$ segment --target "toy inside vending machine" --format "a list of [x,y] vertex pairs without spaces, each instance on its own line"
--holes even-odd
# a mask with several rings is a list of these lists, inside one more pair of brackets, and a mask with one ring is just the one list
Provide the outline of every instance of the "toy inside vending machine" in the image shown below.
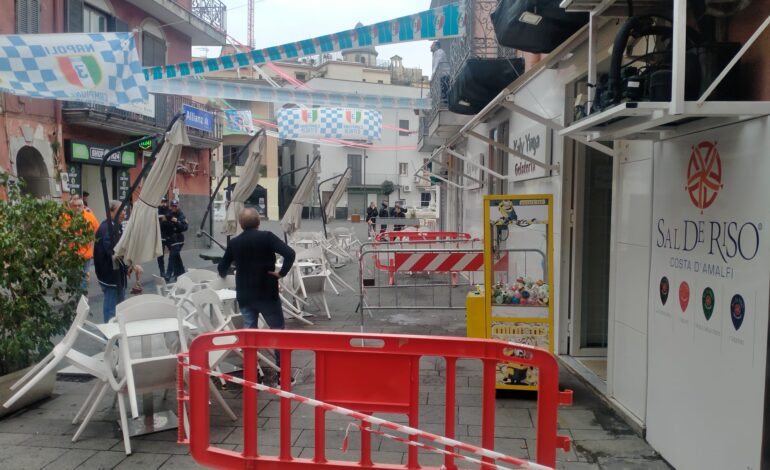
[[[485,196],[484,201],[485,235],[485,264],[484,315],[476,317],[484,320],[484,328],[475,327],[474,331],[485,331],[485,337],[540,347],[553,352],[553,235],[552,231],[553,195],[507,195],[503,196]],[[497,371],[497,389],[537,390],[538,374],[536,369],[522,365],[499,364]]]

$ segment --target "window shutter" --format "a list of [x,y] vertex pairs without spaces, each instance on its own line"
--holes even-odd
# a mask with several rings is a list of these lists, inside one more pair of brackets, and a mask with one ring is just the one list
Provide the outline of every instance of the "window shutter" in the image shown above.
[[65,14],[66,28],[65,28],[67,32],[84,32],[83,16],[84,4],[83,0],[66,0]]
[[39,0],[28,0],[28,33],[35,34],[39,33],[39,24],[40,2]]
[[16,34],[28,34],[28,0],[16,0]]

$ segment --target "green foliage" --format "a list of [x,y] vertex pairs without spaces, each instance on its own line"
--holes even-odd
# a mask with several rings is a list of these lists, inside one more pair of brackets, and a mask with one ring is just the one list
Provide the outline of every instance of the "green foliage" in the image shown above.
[[381,190],[382,194],[387,196],[388,195],[394,192],[395,188],[394,184],[391,180],[386,180],[381,183]]
[[66,331],[72,322],[81,291],[83,259],[77,253],[77,247],[94,240],[85,218],[54,201],[37,199],[21,193],[21,181],[12,182],[7,174],[0,172],[0,188],[5,189],[5,199],[0,199],[0,376],[21,369],[40,361],[52,348],[52,339]]

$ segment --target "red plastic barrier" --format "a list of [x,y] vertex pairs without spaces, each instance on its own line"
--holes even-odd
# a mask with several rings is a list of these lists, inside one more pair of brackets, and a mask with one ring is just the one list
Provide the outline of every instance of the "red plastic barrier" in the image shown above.
[[[570,450],[569,438],[557,435],[557,409],[560,404],[571,404],[571,391],[558,391],[558,365],[553,355],[542,349],[494,340],[462,338],[264,330],[241,330],[232,332],[205,334],[196,338],[190,347],[189,395],[180,394],[180,403],[189,402],[189,443],[192,455],[199,464],[222,469],[284,469],[326,467],[334,469],[366,468],[375,469],[396,469],[404,466],[373,462],[371,454],[371,432],[362,432],[373,424],[383,427],[377,433],[404,427],[367,416],[373,413],[396,413],[406,415],[409,428],[419,429],[419,410],[420,358],[432,356],[444,358],[446,366],[445,424],[444,439],[421,431],[405,439],[417,442],[417,434],[453,453],[461,450],[483,456],[483,461],[492,464],[495,434],[495,399],[496,363],[514,362],[539,368],[539,390],[537,408],[537,463],[554,468],[557,448]],[[243,452],[214,447],[210,441],[209,376],[216,374],[207,370],[210,351],[236,349],[244,351],[244,380],[234,380],[243,384],[243,415],[244,431]],[[456,368],[458,359],[477,359],[483,362],[481,444],[485,451],[454,441],[456,414]],[[359,462],[328,460],[325,454],[325,414],[342,406],[345,414],[361,420],[361,456]],[[280,453],[276,456],[258,455],[258,406],[255,388],[280,395]],[[291,455],[291,399],[315,406],[315,450],[312,458],[298,458]],[[313,400],[291,394],[291,351],[307,350],[315,352],[315,391]],[[257,349],[277,349],[281,351],[281,391],[255,384],[257,372]],[[419,468],[417,448],[409,445],[407,468]],[[445,468],[456,468],[454,455],[445,455]],[[518,461],[508,456],[503,462]]]

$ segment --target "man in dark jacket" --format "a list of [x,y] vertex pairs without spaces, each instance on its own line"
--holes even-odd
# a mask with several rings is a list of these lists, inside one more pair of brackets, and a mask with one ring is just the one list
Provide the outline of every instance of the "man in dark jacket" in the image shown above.
[[[405,218],[405,214],[404,212],[398,203],[397,203],[394,209],[392,217],[395,218]],[[406,225],[397,224],[399,225],[394,225],[394,231],[402,231],[405,226]]]
[[[229,241],[223,257],[218,266],[219,275],[224,278],[233,262],[236,266],[236,295],[240,310],[243,316],[245,328],[256,328],[260,312],[271,329],[284,329],[284,320],[278,285],[279,279],[288,274],[295,260],[295,251],[271,232],[258,230],[260,220],[258,212],[252,208],[246,208],[238,215],[243,232]],[[283,256],[283,264],[279,272],[275,272],[276,254]],[[276,363],[280,366],[280,356],[276,350]]]
[[168,213],[166,217],[166,221],[161,223],[161,232],[166,231],[167,235],[167,242],[169,250],[169,261],[165,278],[167,282],[175,282],[177,277],[185,273],[186,270],[181,257],[181,253],[184,243],[184,237],[183,233],[188,229],[188,224],[185,216],[179,207],[179,201],[175,199],[171,201]]
[[378,212],[375,201],[371,201],[366,213],[366,220],[368,227],[368,239],[372,241],[372,238],[375,234],[376,226],[375,228],[376,220],[377,215],[378,217]]
[[99,284],[104,294],[103,313],[105,323],[115,316],[116,305],[124,300],[127,281],[127,267],[118,261],[113,262],[113,249],[122,234],[121,224],[125,216],[122,210],[120,214],[116,213],[120,206],[120,201],[111,201],[110,206],[110,216],[116,237],[113,243],[108,221],[104,220],[100,225],[95,235],[94,254],[94,267]]
[[163,197],[158,208],[158,215],[161,233],[162,250],[164,251],[157,259],[159,270],[159,276],[166,278],[165,259],[165,252],[168,248],[168,239],[169,235],[168,230],[169,226],[165,223],[167,220],[169,212],[167,195]]
[[[387,201],[383,200],[381,208],[378,214],[380,218],[389,218],[390,214],[388,209],[388,205]],[[384,233],[387,229],[387,224],[381,224],[380,231],[382,233]]]

